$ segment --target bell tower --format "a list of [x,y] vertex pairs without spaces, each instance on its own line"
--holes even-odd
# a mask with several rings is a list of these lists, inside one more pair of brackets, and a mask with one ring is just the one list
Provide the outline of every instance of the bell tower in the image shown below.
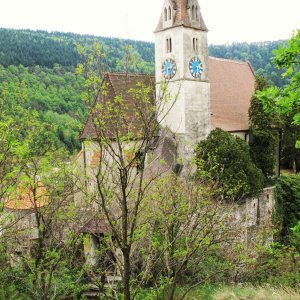
[[[210,131],[210,86],[208,78],[208,57],[207,28],[201,15],[198,0],[164,0],[163,8],[159,22],[155,32],[155,63],[156,73],[157,93],[161,95],[161,83],[166,82],[168,92],[170,96],[169,107],[165,108],[170,110],[166,117],[162,122],[162,125],[169,128],[176,136],[181,141],[193,145],[208,135]],[[180,151],[183,156],[185,151]]]

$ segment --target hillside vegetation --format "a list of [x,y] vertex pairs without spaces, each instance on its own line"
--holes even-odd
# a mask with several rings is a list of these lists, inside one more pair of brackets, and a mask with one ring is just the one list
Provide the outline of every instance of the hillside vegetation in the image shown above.
[[[168,161],[169,153],[164,154],[166,147],[176,151],[171,134],[165,131],[158,137],[160,108],[153,100],[153,87],[140,85],[138,89],[131,89],[134,105],[128,105],[121,96],[97,105],[93,111],[97,148],[87,142],[77,157],[78,169],[69,157],[80,148],[79,135],[87,115],[94,104],[104,70],[154,73],[153,44],[70,34],[0,29],[0,58],[0,119],[0,299],[83,299],[95,292],[99,299],[279,299],[299,299],[300,279],[300,175],[280,177],[276,185],[277,208],[270,225],[272,196],[245,202],[244,196],[257,196],[266,184],[274,184],[274,157],[268,154],[277,147],[274,128],[281,130],[283,154],[292,151],[290,162],[295,166],[300,160],[295,146],[300,130],[299,98],[300,92],[299,59],[300,39],[292,38],[287,49],[281,49],[277,55],[283,69],[287,68],[288,85],[282,90],[276,87],[270,90],[265,78],[257,78],[256,89],[261,92],[252,97],[250,113],[252,140],[249,147],[244,141],[218,129],[211,132],[208,138],[198,144],[193,160],[198,167],[185,163],[185,176],[178,176],[183,161],[179,160],[172,172],[173,160]],[[253,66],[259,74],[268,71],[268,78],[274,82],[279,73],[270,65],[273,43],[239,44],[209,47],[212,55],[232,59],[254,60]],[[265,107],[260,97],[264,93],[286,96],[284,106],[275,112]],[[134,122],[128,122],[127,110],[133,111]],[[239,211],[239,202],[247,206],[245,214]],[[106,85],[102,85],[102,96],[110,92]],[[275,238],[271,244],[271,229]],[[140,124],[140,130],[136,132],[136,124]],[[246,217],[251,210],[251,220]]]
[[17,65],[21,64],[27,67],[31,67],[37,65],[50,68],[57,64],[67,67],[75,67],[80,61],[80,57],[76,49],[76,44],[92,45],[96,39],[103,47],[106,54],[105,62],[109,71],[122,71],[122,67],[120,63],[124,56],[124,47],[128,45],[132,46],[137,62],[136,66],[130,71],[134,72],[149,73],[154,72],[154,44],[150,43],[130,40],[125,40],[114,38],[97,37],[89,35],[82,35],[71,33],[63,33],[57,32],[49,33],[45,31],[17,30],[0,28],[0,64],[6,67],[10,65]]
[[[129,45],[133,47],[135,56],[137,57],[137,65],[131,71],[135,72],[150,73],[154,73],[154,43],[120,39],[116,38],[94,37],[96,36],[56,32],[49,33],[45,31],[17,30],[0,28],[0,64],[6,67],[10,65],[16,65],[33,66],[38,65],[52,68],[55,63],[64,66],[74,67],[80,62],[80,58],[76,50],[76,43],[92,45],[95,40],[99,41],[103,46],[107,54],[106,61],[108,70],[113,71],[122,71],[119,61],[124,57],[124,46]],[[279,75],[281,73],[271,64],[271,59],[273,55],[272,51],[285,42],[280,40],[279,41],[252,43],[235,43],[231,45],[209,45],[209,54],[214,57],[247,61],[251,63],[255,71],[260,75],[264,75],[275,84],[281,86],[282,80]]]
[[[124,64],[124,59],[130,50],[134,63],[129,64],[128,71],[138,73],[154,74],[154,44],[147,42],[99,37],[69,33],[8,29],[0,28],[0,97],[9,108],[5,108],[12,117],[18,117],[14,108],[16,104],[33,111],[32,117],[43,124],[49,124],[50,133],[54,140],[56,147],[64,147],[72,153],[80,148],[79,135],[87,113],[87,108],[81,100],[81,94],[84,83],[83,76],[76,74],[75,68],[81,61],[81,57],[77,50],[78,45],[93,47],[93,42],[97,41],[101,44],[104,55],[101,62],[106,70],[116,72],[125,71]],[[257,73],[265,76],[272,82],[282,86],[283,81],[280,77],[280,72],[271,65],[272,52],[282,41],[275,42],[255,43],[249,44],[245,43],[219,46],[209,46],[210,55],[222,58],[250,61]],[[20,94],[25,95],[23,101]]]

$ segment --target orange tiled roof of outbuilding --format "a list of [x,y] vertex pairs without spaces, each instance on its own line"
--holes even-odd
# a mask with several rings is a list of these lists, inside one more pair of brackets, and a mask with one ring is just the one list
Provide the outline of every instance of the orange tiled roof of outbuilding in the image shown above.
[[19,210],[27,210],[35,208],[40,208],[45,206],[48,204],[49,200],[46,189],[42,183],[43,182],[38,182],[36,188],[36,195],[34,198],[32,187],[28,184],[23,182],[19,184],[14,194],[4,202],[4,206],[6,209]]

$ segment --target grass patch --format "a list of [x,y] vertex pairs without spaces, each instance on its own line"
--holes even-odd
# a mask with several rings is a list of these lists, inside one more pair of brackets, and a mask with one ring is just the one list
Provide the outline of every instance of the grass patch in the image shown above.
[[239,285],[235,286],[203,286],[193,290],[187,295],[186,300],[238,300],[300,300],[300,290],[286,287],[281,287],[261,286],[257,287],[249,285]]
[[[300,300],[300,287],[293,289],[289,287],[275,287],[267,285],[261,286],[256,286],[244,284],[228,286],[230,285],[205,285],[191,290],[183,300]],[[147,289],[145,290],[141,290],[136,299],[139,300],[162,300],[167,299],[159,292],[159,296],[154,289]],[[176,294],[176,300],[180,299],[184,292],[185,288],[178,288]]]

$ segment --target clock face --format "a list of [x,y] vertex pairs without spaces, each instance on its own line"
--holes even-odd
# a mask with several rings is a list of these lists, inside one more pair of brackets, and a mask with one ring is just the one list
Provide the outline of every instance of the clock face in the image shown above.
[[174,77],[176,73],[177,69],[176,63],[173,59],[169,58],[164,61],[162,65],[162,72],[165,79],[170,79]]
[[201,60],[197,57],[195,57],[190,60],[189,66],[191,74],[194,78],[201,78],[201,74],[202,74],[204,69]]

